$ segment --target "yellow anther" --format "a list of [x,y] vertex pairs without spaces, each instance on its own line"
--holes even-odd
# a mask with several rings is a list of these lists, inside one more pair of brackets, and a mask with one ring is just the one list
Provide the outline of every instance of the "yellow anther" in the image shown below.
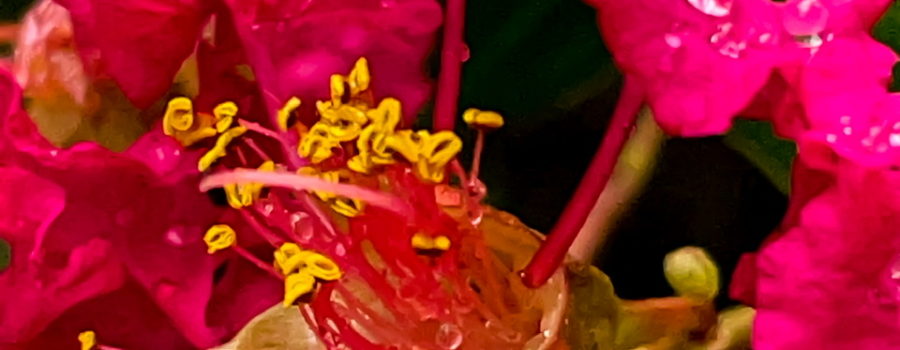
[[425,139],[420,150],[420,156],[415,165],[417,173],[422,179],[436,183],[442,182],[444,177],[444,168],[448,162],[454,158],[462,148],[462,143],[458,136],[448,131],[441,131]]
[[463,115],[463,119],[470,127],[478,129],[496,129],[502,127],[504,124],[504,119],[499,113],[490,111],[482,111],[474,108],[470,108],[465,111]]
[[411,244],[413,248],[423,250],[429,250],[433,248],[433,240],[429,237],[421,233],[417,233],[413,235],[411,240]]
[[371,121],[371,125],[383,132],[393,132],[401,118],[401,103],[397,100],[393,98],[384,98],[376,108],[367,111],[366,114]]
[[344,105],[339,107],[320,110],[321,119],[319,123],[326,125],[331,138],[339,142],[344,142],[354,140],[359,136],[363,126],[368,120],[364,112],[358,108],[347,105]]
[[236,240],[236,233],[229,225],[223,224],[217,224],[209,228],[206,232],[203,239],[207,245],[209,254],[212,254],[218,251],[229,248],[235,244]]
[[350,217],[354,217],[360,214],[364,207],[364,203],[362,201],[355,199],[343,197],[339,197],[334,200],[331,206],[333,210],[338,213],[345,216]]
[[236,104],[232,102],[225,102],[216,106],[213,111],[216,120],[215,124],[215,128],[217,132],[221,133],[226,131],[232,125],[234,118],[237,114],[238,108]]
[[175,135],[176,131],[186,131],[191,128],[194,122],[194,116],[192,103],[190,99],[183,97],[178,97],[169,101],[163,120],[163,128],[164,134],[171,136]]
[[198,170],[202,172],[205,171],[216,161],[227,154],[225,149],[233,139],[242,135],[247,131],[246,127],[240,126],[229,129],[222,133],[217,140],[215,146],[203,155],[198,162]]
[[361,56],[355,63],[354,67],[351,71],[346,80],[350,88],[352,97],[355,96],[363,92],[368,89],[371,79],[367,59]]
[[297,272],[286,276],[284,283],[285,287],[283,303],[284,307],[289,307],[295,304],[299,298],[312,292],[315,287],[315,278],[307,271],[299,271]]
[[309,159],[312,163],[317,164],[332,156],[333,154],[332,148],[339,146],[339,142],[331,138],[327,125],[320,122],[314,125],[302,138],[298,146],[298,154],[305,158]]
[[331,281],[339,279],[342,275],[342,272],[338,266],[333,260],[322,254],[308,250],[304,250],[294,243],[285,243],[274,252],[275,260],[275,266],[283,275],[287,276],[293,273],[304,271],[308,272],[313,276],[322,280]]
[[435,249],[444,251],[448,250],[451,246],[451,242],[448,237],[442,235],[435,238],[434,239],[434,247]]
[[333,260],[322,254],[310,251],[303,251],[297,256],[302,260],[301,271],[307,271],[316,278],[327,281],[332,281],[340,279],[342,276],[342,272],[337,264]]
[[391,98],[384,98],[377,108],[369,110],[366,113],[370,121],[369,125],[364,128],[357,139],[357,155],[348,160],[347,166],[352,170],[361,173],[367,174],[377,165],[391,164],[395,162],[393,155],[388,149],[388,139],[399,123],[401,116],[401,106],[398,100]]
[[421,250],[436,250],[445,251],[449,250],[451,243],[448,237],[442,235],[435,237],[431,237],[426,235],[422,233],[417,233],[413,235],[411,242],[411,246],[416,249]]
[[277,115],[279,126],[283,132],[288,129],[288,122],[290,118],[293,113],[301,104],[301,100],[296,97],[291,97],[282,107],[282,108],[278,110]]
[[80,332],[77,338],[81,345],[81,350],[93,350],[97,348],[97,344],[96,335],[94,331],[88,331]]
[[448,131],[443,131],[433,134],[423,130],[413,133],[408,130],[403,130],[390,135],[386,140],[388,148],[400,154],[410,162],[414,164],[417,175],[424,180],[436,183],[442,182],[444,177],[444,168],[449,161],[453,159],[462,147],[462,142],[456,135]]
[[411,163],[417,162],[419,158],[419,150],[422,146],[423,139],[429,137],[431,134],[424,130],[418,132],[414,132],[411,130],[401,130],[388,136],[385,141],[387,148],[399,154]]
[[282,274],[287,275],[294,271],[299,269],[302,260],[298,257],[303,251],[297,244],[288,242],[283,244],[274,252],[275,264],[276,269],[280,271]]
[[[260,183],[251,183],[243,185],[233,184],[226,185],[223,187],[226,193],[226,197],[229,204],[233,208],[238,209],[252,205],[252,203],[258,199],[264,185]],[[275,165],[273,161],[269,160],[264,162],[258,169],[260,171],[270,172],[275,170]]]
[[333,74],[330,78],[330,88],[331,100],[332,106],[336,107],[342,105],[342,99],[345,93],[345,80],[343,76],[339,74]]

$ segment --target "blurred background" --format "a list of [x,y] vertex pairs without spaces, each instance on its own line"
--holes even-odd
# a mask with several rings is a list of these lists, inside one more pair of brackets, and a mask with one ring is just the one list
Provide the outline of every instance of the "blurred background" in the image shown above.
[[[614,106],[622,81],[596,27],[594,10],[577,0],[493,0],[468,2],[466,38],[472,57],[465,65],[460,106],[500,111],[507,119],[507,125],[487,137],[482,177],[489,189],[488,203],[515,214],[528,225],[542,232],[549,231],[577,184],[599,142]],[[662,263],[665,253],[682,246],[695,244],[708,250],[721,267],[723,288],[729,283],[731,273],[741,253],[753,250],[776,227],[786,207],[788,173],[794,153],[794,144],[773,137],[768,124],[741,121],[727,136],[693,139],[666,139],[648,184],[618,223],[593,262],[611,277],[617,293],[625,299],[672,295],[663,274]],[[0,0],[0,33],[21,18],[32,0]],[[11,56],[12,44],[1,43],[0,56]],[[422,112],[419,125],[430,125],[428,106]],[[471,147],[472,135],[461,127],[458,132]],[[718,299],[720,307],[731,303],[724,292]],[[470,150],[463,151],[464,165],[468,162]],[[436,54],[431,70],[436,74]]]

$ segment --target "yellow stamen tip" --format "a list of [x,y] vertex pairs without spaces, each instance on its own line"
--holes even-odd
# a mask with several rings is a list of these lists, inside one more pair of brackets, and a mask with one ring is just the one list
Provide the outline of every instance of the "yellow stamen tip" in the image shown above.
[[285,287],[283,303],[284,307],[289,307],[295,304],[299,298],[313,291],[315,287],[315,277],[307,271],[300,271],[286,276],[284,283]]
[[448,237],[442,235],[435,237],[431,237],[426,235],[422,233],[417,233],[413,235],[411,242],[411,246],[416,249],[421,250],[434,250],[447,251],[451,246],[451,242]]
[[232,102],[225,102],[216,106],[213,111],[216,120],[215,124],[215,128],[217,132],[221,133],[226,131],[232,125],[234,117],[237,115],[238,109],[237,105]]
[[336,212],[347,217],[354,217],[359,215],[362,211],[364,207],[364,203],[360,200],[349,198],[342,197],[335,199],[331,207]]
[[327,281],[332,281],[340,279],[342,276],[342,272],[337,264],[333,260],[322,254],[309,251],[305,251],[299,255],[303,261],[303,270],[307,271],[316,278]]
[[78,334],[77,338],[81,345],[81,350],[92,350],[96,348],[97,344],[95,331],[85,331]]
[[163,119],[163,130],[165,135],[173,136],[176,131],[186,131],[193,125],[194,121],[193,107],[190,99],[183,97],[178,97],[169,101]]
[[204,236],[204,241],[207,245],[209,254],[212,254],[218,251],[229,248],[235,244],[236,240],[236,233],[229,225],[223,224],[217,224],[209,228]]
[[339,146],[339,142],[331,138],[330,133],[326,124],[318,122],[302,138],[298,146],[298,154],[303,157],[309,159],[312,163],[317,164],[331,157],[333,153],[332,148]]
[[428,250],[433,249],[434,245],[433,244],[433,240],[429,237],[421,233],[417,233],[412,236],[411,242],[411,246],[416,249],[424,250]]
[[287,275],[298,268],[301,260],[295,258],[303,251],[297,244],[288,242],[281,245],[274,253],[275,262],[274,262],[276,269],[284,275]]
[[371,78],[367,60],[365,57],[360,57],[356,62],[347,79],[352,94],[358,94],[368,89],[371,81]]
[[288,122],[292,114],[301,104],[301,100],[296,97],[291,97],[277,113],[278,120],[279,126],[283,132],[288,129]]
[[447,237],[443,235],[436,237],[434,240],[434,248],[440,250],[444,251],[448,250],[451,246],[451,242],[448,237]]
[[502,127],[504,124],[504,118],[499,113],[490,111],[482,111],[474,108],[470,108],[465,111],[463,115],[463,119],[470,127],[478,129],[496,129]]
[[339,74],[333,74],[330,79],[331,101],[334,106],[340,106],[342,102],[342,99],[345,93],[345,87],[344,83],[345,81],[344,77]]
[[242,135],[248,130],[243,126],[239,126],[230,129],[222,133],[217,140],[215,146],[203,155],[198,162],[198,170],[202,172],[206,171],[212,164],[220,158],[226,156],[226,151],[225,149],[233,139]]

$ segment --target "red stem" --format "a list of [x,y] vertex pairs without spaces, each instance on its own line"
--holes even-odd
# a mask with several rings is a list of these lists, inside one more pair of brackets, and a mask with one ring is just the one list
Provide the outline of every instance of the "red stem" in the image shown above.
[[551,232],[522,273],[523,283],[532,288],[542,286],[560,265],[565,257],[568,250],[586,220],[588,215],[608,182],[620,153],[632,130],[637,114],[643,103],[643,92],[631,79],[626,77],[621,94],[606,133],[575,193]]
[[443,44],[441,54],[441,63],[435,105],[433,126],[435,130],[453,130],[457,112],[462,62],[466,59],[465,55],[466,47],[464,42],[465,0],[447,0],[443,37]]

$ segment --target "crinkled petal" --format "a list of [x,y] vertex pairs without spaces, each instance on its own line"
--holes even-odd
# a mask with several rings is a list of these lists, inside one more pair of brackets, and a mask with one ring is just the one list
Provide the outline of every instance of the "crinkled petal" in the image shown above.
[[186,58],[192,53],[208,14],[204,0],[136,0],[116,1],[94,0],[56,0],[69,10],[72,18],[76,43],[88,71],[100,76],[107,76],[113,79],[136,106],[145,108],[161,97],[169,88],[176,73]]

